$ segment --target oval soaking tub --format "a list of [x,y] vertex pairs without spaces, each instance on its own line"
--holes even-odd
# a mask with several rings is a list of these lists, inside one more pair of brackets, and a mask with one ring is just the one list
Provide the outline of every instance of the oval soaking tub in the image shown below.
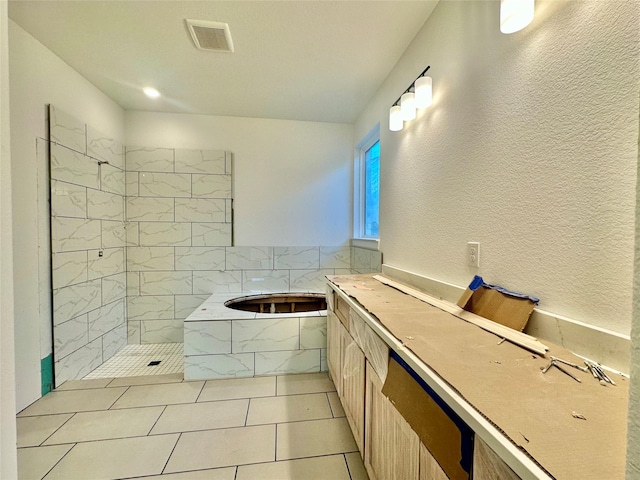
[[253,312],[274,314],[281,313],[285,314],[326,310],[327,307],[325,294],[315,293],[278,293],[276,294],[265,294],[240,297],[229,300],[225,302],[225,306],[232,309]]

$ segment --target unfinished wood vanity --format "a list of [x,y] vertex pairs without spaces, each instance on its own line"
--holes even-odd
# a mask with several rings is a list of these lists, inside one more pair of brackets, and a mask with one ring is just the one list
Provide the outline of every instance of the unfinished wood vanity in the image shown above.
[[[559,371],[542,375],[540,369],[548,360],[516,346],[431,305],[378,281],[372,275],[328,276],[327,297],[327,364],[358,447],[371,480],[520,479],[624,479],[628,381],[616,374],[616,386],[602,386],[587,373],[576,370],[580,384]],[[549,345],[549,354],[577,362],[582,360],[560,347]]]

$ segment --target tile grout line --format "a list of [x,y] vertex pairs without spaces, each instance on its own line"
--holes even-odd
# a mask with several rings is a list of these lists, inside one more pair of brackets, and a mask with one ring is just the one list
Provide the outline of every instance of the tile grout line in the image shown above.
[[[48,436],[38,445],[39,447],[44,446],[43,444],[48,440],[56,433],[73,418],[77,415],[78,412],[72,412],[71,416],[66,420],[58,427]],[[31,418],[29,417],[21,417],[24,418]],[[58,414],[54,414],[52,415],[56,415]]]
[[334,413],[330,398],[329,397],[329,392],[325,392],[326,394],[327,400],[329,404],[329,408],[331,412],[332,416],[332,418],[337,418]]
[[[251,404],[252,398],[249,398],[248,400],[247,407],[247,411],[245,417],[244,425],[245,427],[248,426],[247,423],[248,421],[249,411],[251,407]],[[269,398],[271,398],[270,396]]]
[[349,477],[350,480],[353,480],[353,476],[352,475],[349,466],[349,464],[346,457],[346,453],[343,453],[342,455],[346,466]]
[[52,472],[69,453],[76,447],[77,443],[74,443],[72,447],[47,471],[43,477],[41,477],[41,480],[46,478],[47,475]]
[[[123,436],[104,438],[99,438],[95,439],[83,440],[74,442],[73,441],[74,445],[83,444],[97,443],[102,442],[110,442],[120,440],[139,439],[151,437],[157,437],[166,436],[184,433],[185,432],[168,432],[164,433],[151,435],[140,434],[140,435]],[[67,442],[65,443],[57,443],[49,445],[44,445],[44,447],[53,446],[59,446],[68,445],[72,443]],[[40,447],[20,447],[23,448],[42,448]],[[192,432],[200,432],[198,431],[189,431]],[[80,413],[87,413],[85,412],[77,412]]]
[[[335,457],[342,456],[346,463],[346,455],[353,453],[360,453],[356,450],[351,452],[334,453],[330,453],[315,455],[299,457],[276,460],[272,462],[258,462],[246,463],[235,466],[221,467],[214,467],[214,469],[218,469],[229,468],[234,467],[238,469],[245,466],[256,466],[261,465],[280,464],[288,462],[302,461],[314,459]],[[191,471],[179,472],[182,473],[186,473],[201,470],[189,470]],[[351,473],[350,472],[347,466],[347,472]]]
[[164,474],[164,473],[173,454],[182,436],[182,432],[180,432],[176,441],[169,455],[168,456],[166,461],[160,473],[160,474]]
[[278,425],[277,423],[273,426],[275,427],[274,430],[274,461],[278,461],[277,455],[278,447]]
[[[130,386],[127,386],[122,393],[122,394],[117,397],[106,410],[111,410],[113,407],[124,395],[130,388]],[[115,408],[114,410],[116,410]]]
[[[203,392],[207,382],[208,381],[204,380],[196,398],[192,403],[194,404],[198,403],[198,401]],[[185,382],[181,382],[179,383],[183,383]],[[203,401],[202,403],[204,403]]]
[[164,407],[160,413],[160,414],[151,427],[147,433],[146,436],[151,436],[151,433],[167,409],[168,405],[164,405]]

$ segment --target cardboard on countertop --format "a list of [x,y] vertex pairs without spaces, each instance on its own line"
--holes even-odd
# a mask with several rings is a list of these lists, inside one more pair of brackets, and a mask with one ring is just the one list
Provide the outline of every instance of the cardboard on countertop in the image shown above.
[[[566,366],[583,383],[578,383],[554,367],[544,374],[539,370],[547,364],[551,355],[582,365],[582,360],[563,348],[551,344],[546,359],[508,342],[498,343],[500,338],[439,309],[377,281],[370,275],[328,276],[331,281],[377,319],[397,339],[416,355],[520,448],[526,452],[556,479],[576,480],[624,479],[625,466],[628,395],[628,380],[620,375],[613,376],[618,386],[603,386],[589,374]],[[586,420],[575,418],[573,413],[583,416]]]
[[519,331],[523,331],[535,307],[535,303],[529,298],[521,298],[502,293],[501,291],[486,287],[482,285],[475,290],[467,288],[457,303],[463,309],[485,318]]

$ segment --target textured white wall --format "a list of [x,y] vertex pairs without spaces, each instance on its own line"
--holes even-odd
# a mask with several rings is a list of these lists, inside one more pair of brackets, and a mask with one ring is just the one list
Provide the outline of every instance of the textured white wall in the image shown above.
[[[628,418],[627,476],[629,480],[640,478],[640,182],[637,187],[637,205],[636,209],[635,252],[633,319],[631,338],[632,342],[631,347],[631,382]],[[640,174],[640,153],[637,160]]]
[[[541,309],[621,333],[630,333],[638,123],[638,2],[562,1],[536,1],[536,19],[527,29],[512,35],[502,35],[498,29],[499,2],[440,2],[432,14],[356,124],[356,142],[377,122],[381,122],[381,201],[380,246],[387,264],[461,286],[466,285],[477,272],[488,281],[541,297]],[[388,131],[388,107],[428,63],[434,80],[434,105],[399,132]],[[465,254],[467,241],[481,242],[481,269],[466,267]]]
[[41,194],[47,190],[47,166],[36,162],[36,138],[46,138],[46,104],[52,104],[79,118],[83,119],[102,132],[116,138],[123,138],[124,112],[121,108],[16,24],[9,20],[9,40],[11,131],[11,147],[14,167],[12,171],[14,260],[16,271],[14,282],[15,295],[16,381],[17,409],[21,410],[39,397],[41,391],[40,360],[51,352],[50,335],[50,277],[48,224],[49,212],[48,207]]
[[0,4],[0,478],[17,478],[16,443],[15,399],[14,340],[13,287],[12,228],[11,170],[9,114],[8,25],[7,2],[3,1]]
[[353,154],[353,129],[352,125],[263,119],[172,114],[127,111],[126,116],[126,145],[178,148],[214,149],[230,151],[233,157],[234,237],[237,246],[337,246],[347,243],[351,233],[351,165]]

